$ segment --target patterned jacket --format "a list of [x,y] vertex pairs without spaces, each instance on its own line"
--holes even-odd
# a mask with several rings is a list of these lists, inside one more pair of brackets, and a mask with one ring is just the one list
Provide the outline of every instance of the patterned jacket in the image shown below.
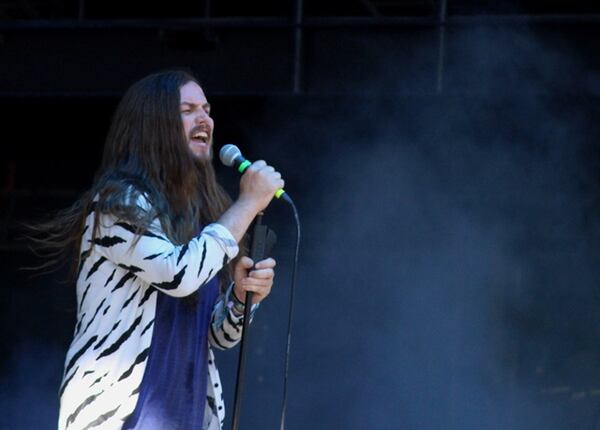
[[[157,295],[166,294],[177,297],[187,296],[203,286],[228,262],[238,254],[238,244],[226,228],[216,223],[206,226],[198,236],[183,246],[175,245],[166,238],[157,219],[142,235],[136,235],[133,226],[108,215],[100,215],[99,233],[92,244],[92,234],[95,211],[88,214],[81,242],[81,260],[76,288],[77,292],[77,322],[73,339],[66,356],[63,378],[59,393],[60,397],[59,430],[98,429],[120,429],[124,421],[134,411],[147,360],[152,337]],[[241,337],[242,317],[237,317],[228,305],[231,286],[214,307],[209,335],[209,355],[208,396],[214,399],[220,423],[225,418],[220,381],[211,346],[221,349],[233,347]]]

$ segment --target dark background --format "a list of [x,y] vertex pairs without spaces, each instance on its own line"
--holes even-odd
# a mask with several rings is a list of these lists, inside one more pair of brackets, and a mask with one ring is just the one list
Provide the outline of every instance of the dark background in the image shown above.
[[[299,206],[303,232],[293,325],[286,425],[290,429],[600,429],[600,170],[600,4],[581,1],[516,2],[355,0],[339,1],[170,1],[156,6],[142,1],[0,1],[0,119],[2,126],[0,241],[0,429],[55,429],[63,360],[74,330],[74,286],[59,282],[65,273],[33,278],[18,269],[34,259],[19,236],[19,222],[35,220],[72,203],[91,182],[113,110],[126,87],[145,74],[171,67],[189,67],[199,77],[214,109],[216,147],[235,142],[250,159],[264,158],[285,174],[286,187]],[[277,285],[253,324],[241,429],[278,429],[295,229],[289,209],[274,202],[265,217],[279,235]],[[217,355],[224,384],[230,424],[238,349]],[[233,196],[238,191],[236,174],[217,165],[219,177]]]

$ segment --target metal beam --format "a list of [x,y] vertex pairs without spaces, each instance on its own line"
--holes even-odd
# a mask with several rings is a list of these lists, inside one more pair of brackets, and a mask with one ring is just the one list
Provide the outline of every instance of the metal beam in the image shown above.
[[[144,19],[71,20],[0,20],[0,30],[60,30],[79,29],[83,30],[112,29],[196,29],[200,27],[223,28],[289,28],[299,26],[305,28],[371,27],[398,27],[406,25],[427,26],[439,26],[439,17],[412,17],[306,17],[299,24],[288,18],[266,17],[226,17],[220,18],[214,17],[200,18],[152,20]],[[464,25],[506,25],[558,23],[600,23],[600,14],[524,15],[447,15],[445,25],[455,26]]]
[[79,21],[83,21],[85,19],[86,5],[86,1],[84,0],[79,0],[78,3],[78,19]]
[[303,21],[303,0],[295,0],[294,5],[294,12],[293,16],[294,28],[294,33],[293,38],[294,42],[293,63],[292,90],[293,94],[299,94],[301,90],[302,55],[303,31],[302,25]]
[[447,9],[447,0],[439,0],[439,28],[438,32],[439,34],[438,57],[437,78],[436,87],[436,91],[439,95],[442,92],[443,86],[444,56],[445,58],[445,35],[446,31]]

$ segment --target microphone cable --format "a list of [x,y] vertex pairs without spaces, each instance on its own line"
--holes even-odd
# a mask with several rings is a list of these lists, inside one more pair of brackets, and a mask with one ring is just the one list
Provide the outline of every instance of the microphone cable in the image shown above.
[[287,333],[286,349],[285,353],[284,374],[283,391],[281,417],[280,430],[284,430],[287,404],[287,398],[289,374],[289,367],[291,343],[292,321],[294,301],[294,293],[297,277],[297,269],[299,257],[299,250],[301,235],[301,230],[299,217],[297,209],[292,199],[286,194],[285,200],[289,203],[293,211],[296,224],[296,241],[293,265],[292,268],[292,280],[290,289],[289,304],[289,311]]

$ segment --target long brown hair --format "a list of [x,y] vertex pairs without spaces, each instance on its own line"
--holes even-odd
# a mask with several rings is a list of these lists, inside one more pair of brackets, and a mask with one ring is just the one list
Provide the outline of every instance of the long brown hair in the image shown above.
[[[171,70],[150,75],[133,84],[126,92],[116,110],[106,138],[101,164],[95,175],[92,187],[86,192],[69,208],[59,212],[51,220],[30,227],[33,248],[37,255],[44,257],[46,261],[35,268],[50,271],[58,267],[66,260],[71,262],[71,280],[76,277],[80,259],[79,248],[87,214],[92,210],[93,200],[97,222],[100,213],[111,214],[135,225],[140,232],[146,229],[154,219],[158,218],[167,237],[176,244],[185,244],[197,234],[199,225],[204,225],[216,221],[231,204],[231,199],[217,182],[211,160],[196,160],[188,148],[179,111],[180,97],[180,87],[191,81],[199,83],[189,72],[181,70]],[[144,212],[134,203],[142,193],[153,209]],[[226,271],[222,271],[222,278],[231,277],[231,263]]]

